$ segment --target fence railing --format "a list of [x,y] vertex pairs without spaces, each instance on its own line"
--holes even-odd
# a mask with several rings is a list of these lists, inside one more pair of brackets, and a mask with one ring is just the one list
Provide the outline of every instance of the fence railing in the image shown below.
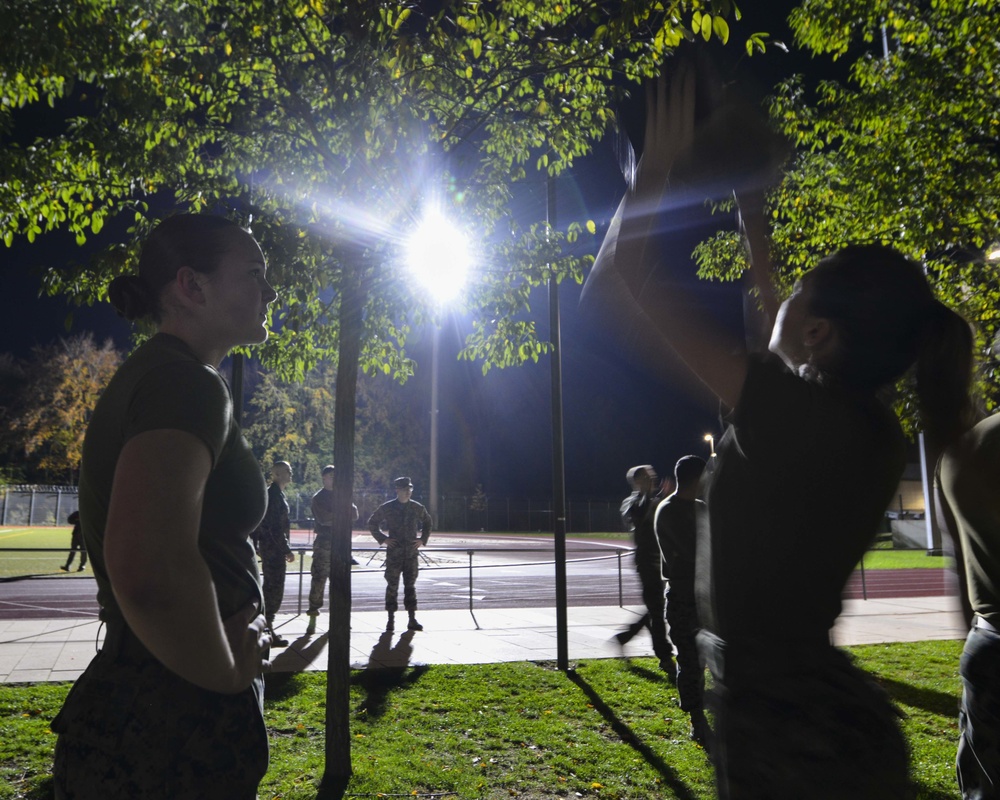
[[[537,548],[492,548],[477,550],[473,548],[423,547],[418,552],[422,560],[421,573],[450,571],[467,575],[468,609],[475,620],[475,574],[477,569],[504,570],[553,564],[551,551]],[[47,577],[52,578],[60,563],[66,560],[67,550],[62,548],[0,548],[0,579]],[[567,564],[615,560],[617,577],[617,602],[620,608],[628,604],[641,604],[641,594],[630,557],[634,551],[626,547],[576,547]],[[297,589],[294,600],[296,613],[301,614],[306,610],[311,578],[311,545],[294,544],[291,548],[297,558],[297,568],[286,571],[286,588],[288,579],[297,580]],[[362,562],[361,572],[380,572],[386,549],[377,547],[355,548],[351,550]],[[435,554],[453,554],[463,557],[461,564],[436,564],[432,559]],[[497,562],[497,554],[526,554],[537,554],[538,559],[520,559],[509,563]],[[287,593],[282,609],[290,612],[292,598]],[[626,598],[626,575],[630,575],[632,586]],[[489,558],[489,562],[474,563],[477,555]],[[544,583],[538,589],[543,593]],[[363,558],[368,554],[367,564]],[[372,561],[380,562],[373,566]]]

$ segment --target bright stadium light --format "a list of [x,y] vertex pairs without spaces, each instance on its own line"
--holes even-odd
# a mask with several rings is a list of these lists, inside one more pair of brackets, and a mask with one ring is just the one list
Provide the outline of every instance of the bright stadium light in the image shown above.
[[[430,206],[406,242],[406,262],[413,276],[430,294],[440,308],[456,300],[464,288],[472,260],[468,239],[438,208]],[[431,423],[429,509],[435,525],[441,524],[438,514],[438,434],[439,356],[440,328],[435,324],[433,331],[431,373]]]
[[464,287],[472,259],[468,239],[439,209],[431,208],[425,214],[408,239],[406,245],[406,261],[412,274],[422,286],[430,292],[437,303],[446,304],[458,297]]

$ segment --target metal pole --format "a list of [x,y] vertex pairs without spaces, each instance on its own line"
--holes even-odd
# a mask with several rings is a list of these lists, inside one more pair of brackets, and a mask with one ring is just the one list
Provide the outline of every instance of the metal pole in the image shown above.
[[478,631],[480,628],[474,614],[473,583],[473,564],[474,550],[468,550],[467,553],[469,557],[469,577],[468,581],[469,587],[469,610]]
[[863,599],[867,600],[866,578],[865,573],[864,558],[863,556],[860,565],[861,575],[863,595]]
[[619,607],[623,607],[623,588],[622,557],[622,550],[618,549],[616,552],[617,556],[618,578]]
[[438,426],[439,410],[438,406],[439,354],[440,326],[433,325],[432,344],[431,381],[430,469],[429,486],[429,509],[435,527],[440,528],[441,521],[438,512]]
[[[557,669],[568,672],[568,626],[566,572],[566,529],[564,449],[561,356],[561,331],[558,284],[554,277],[550,276],[548,284],[550,328],[550,337],[552,345],[551,372],[553,505],[557,641]],[[554,227],[556,218],[556,190],[554,178],[550,175],[547,181],[547,222]]]
[[299,577],[297,614],[302,615],[302,610],[303,583],[304,565],[304,559],[305,551],[299,551]]

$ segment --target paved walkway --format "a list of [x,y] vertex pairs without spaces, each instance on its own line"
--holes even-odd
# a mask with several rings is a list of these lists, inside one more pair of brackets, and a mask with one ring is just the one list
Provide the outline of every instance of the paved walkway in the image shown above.
[[[418,616],[426,630],[414,633],[403,630],[385,633],[385,612],[359,612],[352,615],[351,658],[353,668],[395,667],[420,664],[471,664],[525,661],[555,661],[557,645],[555,611],[552,607],[477,611],[474,617],[466,610],[422,611]],[[14,683],[74,680],[91,660],[103,631],[96,621],[57,620],[20,620],[0,622],[0,682]],[[834,632],[835,641],[842,645],[965,638],[965,633],[955,597],[920,597],[877,600],[847,600]],[[610,639],[641,611],[636,607],[599,606],[568,609],[568,654],[571,662],[587,659],[653,655],[649,636],[644,631],[622,650]],[[273,653],[275,671],[325,670],[327,659],[325,635],[305,636],[306,616],[278,615],[278,629],[292,644]],[[405,612],[398,612],[397,628],[405,626]]]

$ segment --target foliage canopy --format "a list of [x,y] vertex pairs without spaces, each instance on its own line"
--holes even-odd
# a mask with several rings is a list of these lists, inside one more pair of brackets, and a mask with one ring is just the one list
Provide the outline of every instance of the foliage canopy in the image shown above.
[[[0,63],[0,234],[6,243],[65,228],[83,245],[117,220],[117,240],[128,224],[131,244],[113,243],[90,266],[49,269],[46,287],[88,303],[103,298],[108,278],[129,268],[137,242],[168,209],[217,211],[248,221],[265,248],[281,298],[275,334],[259,355],[285,377],[300,376],[321,358],[333,355],[345,274],[360,285],[365,310],[361,366],[405,378],[413,368],[404,351],[409,325],[434,310],[400,278],[400,245],[425,204],[438,202],[482,243],[479,273],[467,301],[475,317],[466,355],[500,367],[536,358],[548,349],[527,315],[531,287],[554,277],[580,280],[588,259],[570,254],[564,246],[592,225],[578,220],[557,233],[543,223],[521,226],[511,205],[511,185],[533,174],[559,175],[611,127],[619,88],[648,76],[683,38],[730,38],[729,20],[740,15],[731,0],[592,2],[403,3],[336,0],[257,0],[149,3],[126,0],[57,1],[7,0],[0,8],[5,41]],[[28,142],[17,138],[27,126],[39,134]],[[763,47],[761,34],[752,35],[747,47]]]
[[[951,0],[887,2],[806,0],[789,17],[798,45],[817,55],[851,59],[844,81],[827,80],[812,86],[800,75],[781,84],[770,102],[771,120],[797,147],[783,179],[769,196],[773,227],[772,256],[783,282],[789,284],[822,256],[847,243],[879,242],[892,245],[925,264],[938,297],[974,323],[983,368],[981,388],[988,411],[996,406],[1000,391],[995,348],[1000,306],[1000,284],[996,265],[987,254],[1000,242],[1000,56],[996,41],[996,3]],[[696,254],[703,276],[728,279],[738,276],[747,265],[737,234],[723,233],[698,248]],[[910,400],[901,400],[905,420],[913,421]]]

